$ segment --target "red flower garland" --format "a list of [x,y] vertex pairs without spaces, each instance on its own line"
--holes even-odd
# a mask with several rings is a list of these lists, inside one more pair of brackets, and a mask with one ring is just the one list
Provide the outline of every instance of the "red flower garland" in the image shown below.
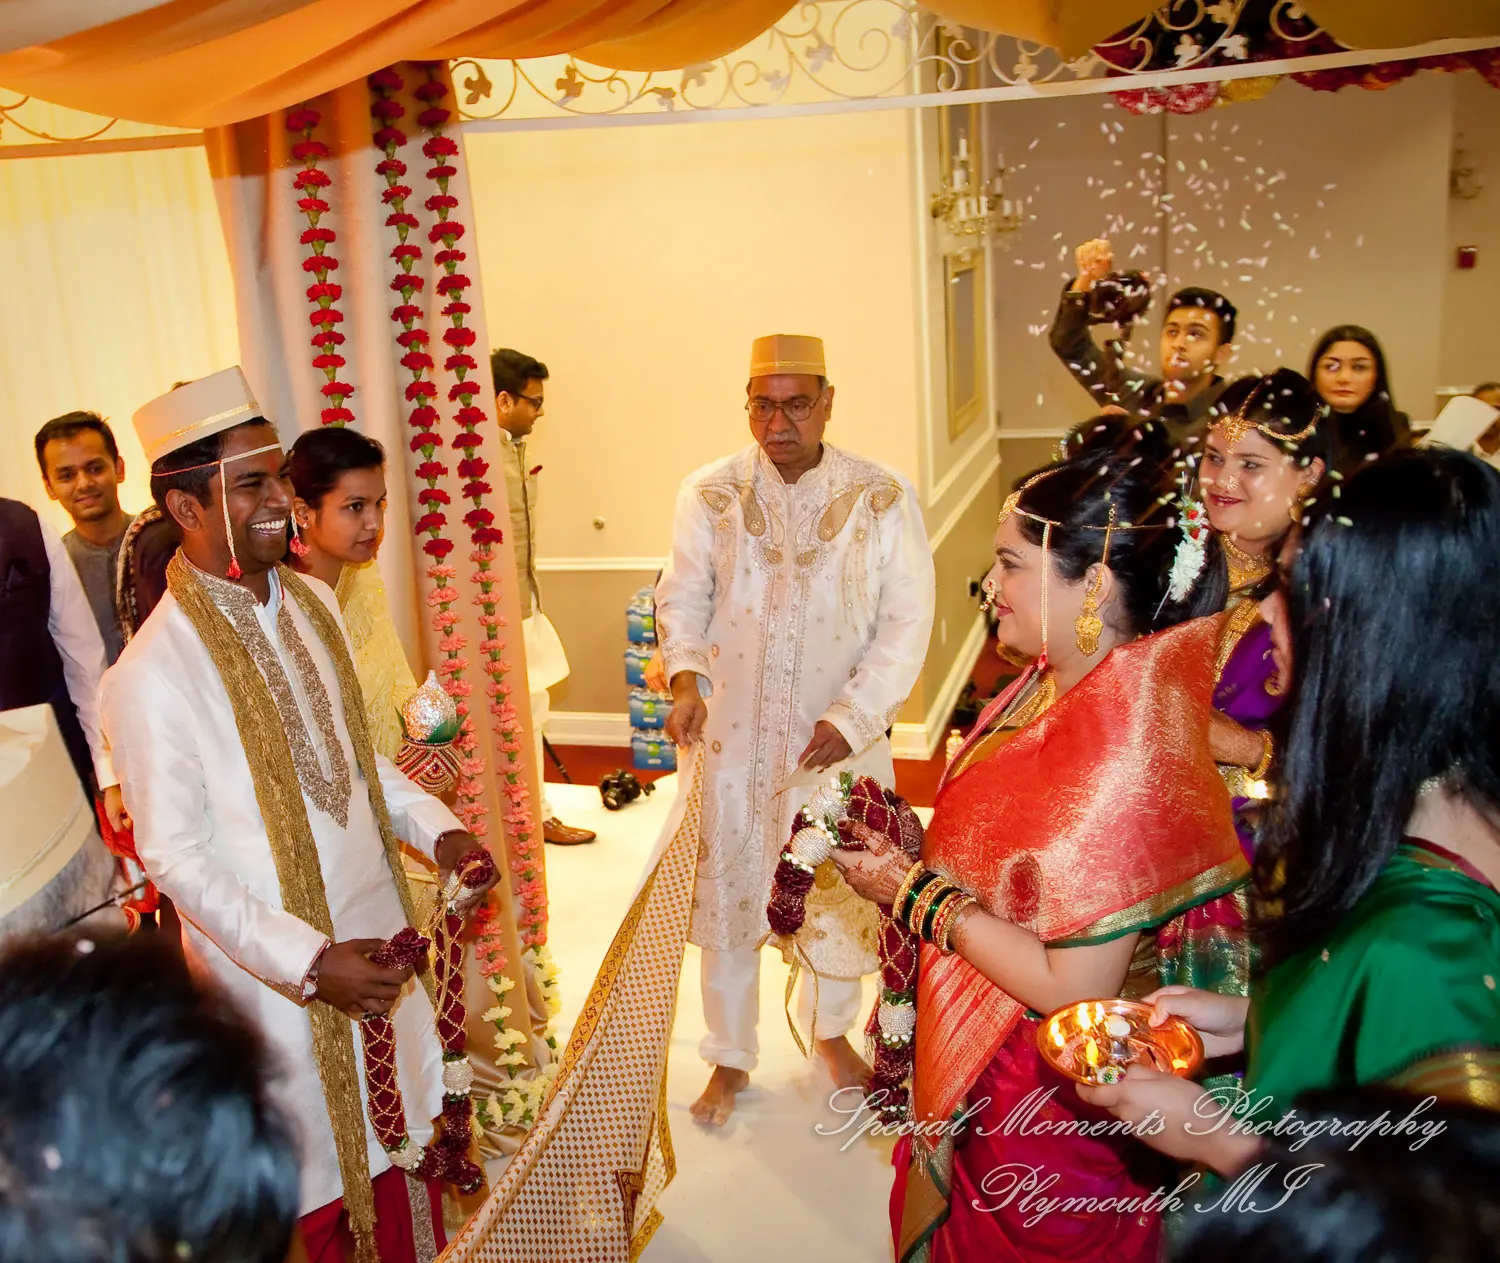
[[1146,115],[1166,112],[1181,115],[1195,114],[1213,107],[1220,97],[1220,85],[1216,83],[1202,83],[1117,91],[1110,95],[1129,112],[1135,115]]
[[459,405],[454,417],[460,432],[452,444],[464,453],[457,470],[464,483],[463,494],[472,506],[462,519],[470,531],[482,639],[480,647],[489,681],[486,687],[496,740],[504,765],[498,768],[508,806],[504,819],[509,846],[512,887],[518,906],[518,932],[526,947],[545,944],[547,919],[544,864],[524,778],[524,744],[507,677],[514,669],[502,656],[506,643],[499,637],[504,621],[499,612],[494,549],[505,539],[485,501],[494,489],[484,480],[490,464],[476,453],[484,441],[478,429],[487,416],[474,402],[479,386],[468,377],[480,367],[471,353],[477,334],[463,323],[472,309],[464,295],[473,282],[458,270],[467,255],[457,246],[466,229],[452,214],[459,204],[448,183],[456,173],[457,142],[442,133],[452,114],[440,104],[450,89],[438,77],[440,63],[420,63],[428,78],[414,93],[427,106],[416,119],[430,133],[422,152],[434,165],[425,173],[438,189],[423,204],[438,217],[428,234],[432,246],[442,245],[433,258],[444,270],[434,289],[448,301],[441,312],[451,322],[442,337],[448,351],[443,366],[458,379],[449,391],[449,401]]
[[[867,1102],[887,1124],[903,1121],[909,1117],[909,1081],[914,1063],[915,1035],[894,1026],[888,1031],[880,1020],[882,1010],[910,1010],[909,1026],[914,1027],[919,939],[892,919],[890,905],[878,905],[880,917],[881,996],[866,1026],[866,1036],[875,1049],[873,1076],[866,1094]],[[913,861],[917,860],[923,831],[908,804],[867,776],[847,783],[847,797],[837,818],[840,850],[864,850],[855,825],[886,835]],[[805,829],[829,833],[820,792],[794,818],[791,837],[775,868],[767,913],[771,933],[789,940],[804,926],[807,894],[814,883],[817,864],[809,862],[797,838]]]
[[409,140],[397,124],[405,116],[405,107],[391,95],[404,87],[404,79],[391,67],[370,75],[367,81],[375,96],[371,106],[375,142],[385,154],[375,169],[387,182],[381,198],[390,209],[385,225],[395,228],[399,243],[390,252],[398,267],[389,287],[401,296],[391,318],[403,327],[396,340],[404,352],[399,362],[412,375],[403,394],[412,407],[407,423],[415,430],[409,446],[423,457],[415,473],[424,486],[416,496],[424,509],[414,524],[414,533],[429,536],[421,547],[433,561],[425,573],[435,586],[427,597],[444,660],[436,666],[445,690],[454,700],[462,723],[455,745],[462,756],[454,809],[469,831],[482,838],[487,829],[483,818],[488,809],[481,800],[483,760],[476,757],[476,743],[467,700],[472,687],[462,677],[469,663],[461,655],[467,639],[456,628],[460,618],[452,607],[460,593],[450,584],[457,571],[445,561],[455,544],[442,533],[448,520],[443,508],[451,499],[437,484],[450,470],[436,455],[443,441],[438,429],[441,417],[433,402],[437,395],[428,329],[421,325],[425,311],[412,300],[423,291],[425,281],[413,268],[423,257],[423,249],[408,238],[420,222],[405,206],[413,190],[401,182],[408,168],[396,154]]
[[394,1025],[389,1016],[368,1015],[359,1024],[363,1045],[370,1118],[378,1139],[397,1165],[427,1178],[438,1178],[455,1184],[464,1194],[477,1190],[483,1183],[483,1171],[467,1157],[472,1137],[472,1104],[468,1089],[474,1076],[466,1055],[462,920],[451,899],[465,889],[476,889],[494,877],[494,862],[487,852],[478,849],[464,856],[457,867],[458,882],[436,921],[433,943],[409,925],[369,955],[372,962],[382,967],[422,969],[430,945],[434,951],[437,1032],[444,1052],[444,1095],[440,1125],[435,1125],[434,1138],[420,1155],[412,1152],[403,1099],[396,1073]]
[[[885,1122],[900,1122],[910,1117],[909,1084],[915,1061],[915,1008],[920,939],[893,919],[890,905],[878,905],[880,916],[881,997],[866,1026],[866,1033],[875,1050],[873,1076],[866,1097]],[[911,862],[918,860],[923,833],[921,825],[907,802],[868,777],[861,777],[852,787],[846,817],[838,823],[844,847],[858,846],[855,823],[891,838]],[[882,1008],[911,1011],[911,1033],[904,1033],[898,1026],[887,1031],[880,1020]]]
[[[453,604],[460,595],[452,583],[457,571],[446,559],[455,545],[442,532],[448,521],[441,507],[449,503],[449,496],[436,485],[450,470],[437,456],[443,441],[438,429],[441,417],[433,403],[437,388],[430,378],[434,368],[423,309],[412,301],[421,288],[422,279],[411,271],[422,255],[422,248],[407,239],[420,222],[405,205],[413,190],[401,181],[409,169],[396,153],[409,139],[396,124],[405,115],[405,107],[390,98],[405,85],[395,68],[386,68],[367,78],[376,99],[372,103],[375,141],[385,154],[375,170],[387,180],[382,200],[391,208],[385,224],[396,229],[398,244],[390,253],[400,269],[392,284],[402,300],[392,310],[392,319],[403,327],[396,339],[405,353],[400,362],[413,375],[405,396],[414,405],[408,419],[415,432],[409,446],[423,457],[414,473],[426,488],[417,494],[425,510],[414,526],[415,533],[429,535],[422,549],[432,560],[425,573],[434,586],[426,597],[445,660],[438,668],[444,689],[454,700],[462,722],[455,744],[461,756],[454,809],[469,830],[481,838],[486,832],[485,805],[480,799],[485,762],[479,752],[467,701],[471,686],[461,675],[468,663],[458,656],[466,645]],[[503,977],[507,962],[499,924],[497,896],[493,893],[474,914],[476,956],[488,986],[498,995],[496,980]],[[503,1056],[507,1050],[497,1045],[497,1054]]]
[[286,113],[286,129],[303,137],[291,149],[292,156],[304,164],[292,183],[300,195],[297,204],[309,223],[299,240],[312,251],[302,262],[303,270],[315,279],[305,293],[314,307],[309,320],[315,331],[310,340],[316,352],[312,366],[323,371],[327,379],[320,391],[328,402],[321,412],[322,424],[344,425],[354,419],[354,413],[344,403],[354,392],[354,386],[336,380],[338,371],[347,361],[336,349],[345,342],[345,335],[334,327],[345,318],[333,305],[342,295],[342,287],[327,278],[340,265],[328,249],[337,239],[335,231],[319,223],[331,208],[327,196],[332,177],[317,164],[331,156],[328,146],[312,137],[323,116],[305,104]]

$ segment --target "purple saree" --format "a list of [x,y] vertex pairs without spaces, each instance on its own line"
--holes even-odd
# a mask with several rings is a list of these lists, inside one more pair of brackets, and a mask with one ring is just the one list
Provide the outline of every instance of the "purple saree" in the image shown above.
[[[1275,675],[1270,627],[1259,616],[1254,605],[1246,601],[1231,614],[1220,649],[1218,679],[1213,697],[1214,708],[1245,728],[1257,732],[1264,731],[1285,700],[1281,695],[1270,691]],[[1247,811],[1255,805],[1252,799],[1233,797],[1232,802],[1236,830],[1247,859],[1253,857],[1253,826]]]

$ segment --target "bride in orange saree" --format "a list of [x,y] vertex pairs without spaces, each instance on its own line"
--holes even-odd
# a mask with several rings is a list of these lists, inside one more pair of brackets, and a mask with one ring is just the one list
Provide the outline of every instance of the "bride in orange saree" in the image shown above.
[[1208,741],[1219,619],[1180,622],[1187,612],[1164,601],[1173,547],[1171,470],[1130,450],[1089,453],[1038,471],[1007,499],[996,536],[996,563],[986,585],[997,610],[1001,642],[1036,660],[1030,669],[988,707],[945,773],[916,865],[883,834],[855,827],[867,850],[834,852],[852,889],[883,906],[920,938],[912,1128],[898,1146],[891,1210],[897,1260],[927,1263],[967,1260],[1153,1260],[1159,1247],[1160,1207],[1147,1200],[1157,1186],[1174,1182],[1142,1146],[1090,1106],[1040,1058],[1035,1040],[1039,1017],[1081,1000],[1152,991],[1158,983],[1155,931],[1244,882],[1247,870]]

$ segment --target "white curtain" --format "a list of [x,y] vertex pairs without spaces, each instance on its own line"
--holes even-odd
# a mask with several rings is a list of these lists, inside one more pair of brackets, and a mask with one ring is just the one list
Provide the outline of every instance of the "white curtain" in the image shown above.
[[0,304],[0,495],[26,501],[64,530],[71,526],[65,514],[48,500],[34,459],[34,433],[49,418],[74,409],[96,410],[110,420],[126,463],[127,484],[121,499],[128,511],[149,503],[148,473],[129,420],[134,409],[181,380],[195,378],[238,362],[233,285],[205,155],[201,147],[159,151],[0,160],[0,233],[11,300]]

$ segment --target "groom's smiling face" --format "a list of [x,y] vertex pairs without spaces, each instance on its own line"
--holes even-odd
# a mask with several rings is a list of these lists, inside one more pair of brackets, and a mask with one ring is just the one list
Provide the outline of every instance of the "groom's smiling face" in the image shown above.
[[231,561],[229,542],[232,538],[234,554],[246,575],[267,572],[286,554],[292,499],[291,483],[283,475],[285,460],[274,427],[266,422],[243,425],[227,432],[204,501],[188,490],[175,489],[166,493],[166,507],[183,531],[183,550],[188,559],[209,573],[225,574]]
[[[236,553],[246,571],[269,569],[282,560],[287,550],[288,529],[293,497],[290,482],[284,475],[285,456],[279,446],[258,453],[256,449],[278,440],[273,426],[247,426],[232,433],[224,446],[223,480],[220,493],[227,500],[228,516]],[[218,514],[222,531],[223,510]],[[257,453],[236,458],[237,453]]]

